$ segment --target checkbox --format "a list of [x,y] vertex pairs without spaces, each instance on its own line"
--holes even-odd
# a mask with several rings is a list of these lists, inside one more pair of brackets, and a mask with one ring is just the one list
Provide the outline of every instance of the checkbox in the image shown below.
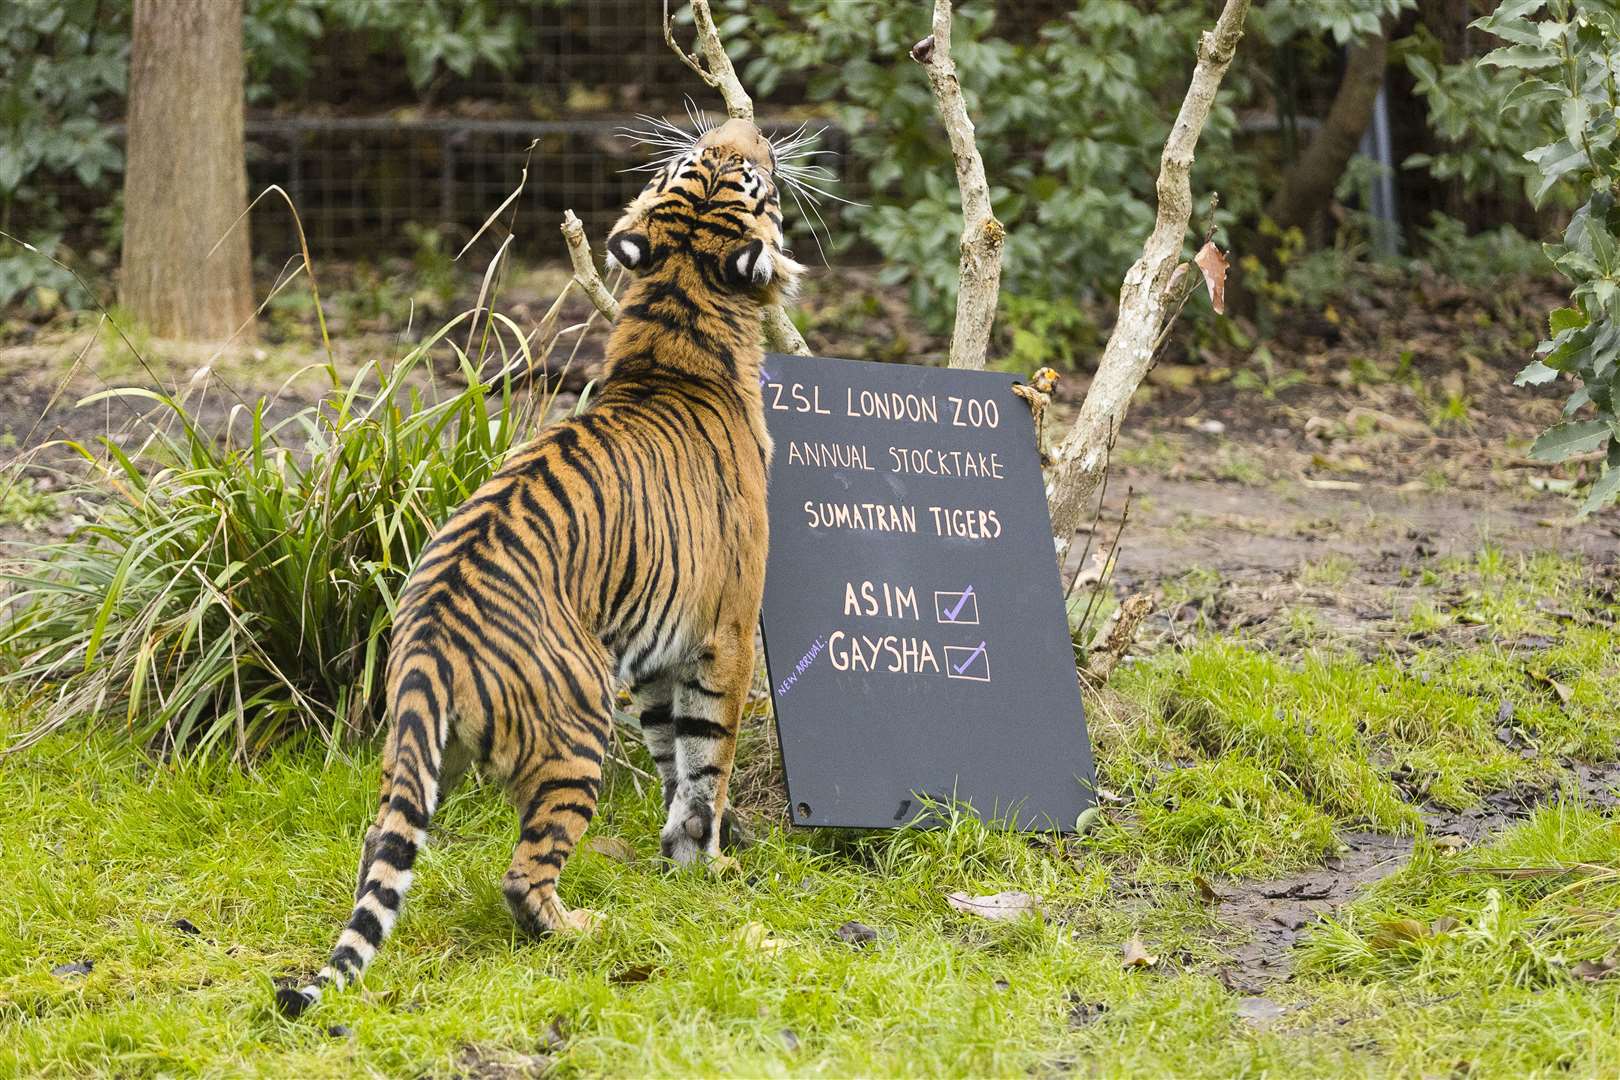
[[936,621],[942,624],[967,625],[978,625],[980,620],[977,605],[977,596],[970,585],[965,590],[957,592],[947,591],[934,591],[934,598]]
[[944,646],[947,677],[951,678],[985,682],[990,682],[988,657],[986,643],[982,641],[975,646]]

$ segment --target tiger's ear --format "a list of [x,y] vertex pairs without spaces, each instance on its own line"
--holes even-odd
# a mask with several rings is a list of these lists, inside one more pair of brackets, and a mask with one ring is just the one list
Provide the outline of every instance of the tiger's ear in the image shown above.
[[724,259],[724,278],[727,284],[738,289],[760,289],[769,285],[775,273],[774,258],[762,241],[756,238],[728,252]]
[[607,261],[610,270],[616,266],[632,272],[643,272],[650,268],[652,260],[652,251],[646,236],[641,233],[628,230],[612,234],[607,241]]

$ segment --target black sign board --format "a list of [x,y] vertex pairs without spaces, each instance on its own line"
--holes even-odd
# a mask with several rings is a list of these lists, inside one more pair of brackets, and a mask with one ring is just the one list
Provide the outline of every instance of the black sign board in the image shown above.
[[894,827],[915,821],[929,801],[967,803],[985,820],[1015,821],[1020,828],[1069,830],[1093,800],[1093,767],[1029,408],[1004,374],[771,354],[762,377],[767,424],[774,443],[769,492],[770,544],[763,614],[766,653],[793,820],[804,825]]

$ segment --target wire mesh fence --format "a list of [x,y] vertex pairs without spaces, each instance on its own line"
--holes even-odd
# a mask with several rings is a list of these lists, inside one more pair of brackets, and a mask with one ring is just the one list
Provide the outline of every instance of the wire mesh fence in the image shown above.
[[[514,36],[516,61],[499,69],[480,63],[461,76],[442,71],[424,85],[412,81],[400,41],[386,42],[330,23],[313,42],[305,69],[255,83],[250,64],[246,159],[250,197],[278,184],[292,197],[312,246],[323,257],[353,258],[413,250],[417,227],[439,230],[451,245],[471,234],[529,172],[524,194],[513,207],[518,223],[513,254],[530,258],[558,256],[554,225],[569,207],[598,235],[637,191],[644,178],[631,170],[649,154],[614,132],[642,112],[684,121],[688,94],[713,109],[716,96],[672,53],[664,39],[661,0],[492,0]],[[47,183],[50,201],[67,211],[70,244],[117,246],[117,183],[90,190],[64,174]],[[997,33],[1022,36],[1074,8],[1074,0],[997,0]],[[261,202],[251,218],[256,250],[268,256],[293,250],[292,222],[275,200]],[[764,127],[772,128],[771,117],[801,113],[810,96],[803,82],[790,76],[756,99]],[[839,193],[859,200],[866,191],[859,176],[843,175]],[[823,147],[840,152],[848,140],[834,127],[825,134]],[[835,230],[839,206],[822,207]],[[757,0],[781,8],[785,0]],[[811,245],[807,232],[796,242]]]

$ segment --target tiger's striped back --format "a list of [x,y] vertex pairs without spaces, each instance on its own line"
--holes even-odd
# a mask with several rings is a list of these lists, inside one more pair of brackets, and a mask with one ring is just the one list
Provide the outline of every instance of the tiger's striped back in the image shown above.
[[471,763],[504,782],[521,819],[520,839],[501,885],[519,926],[536,933],[581,926],[588,913],[567,910],[556,895],[557,878],[595,812],[616,679],[630,682],[643,706],[642,725],[663,781],[668,818],[660,836],[663,854],[681,864],[717,854],[736,733],[750,681],[767,543],[765,491],[770,449],[760,398],[760,315],[801,270],[782,250],[781,218],[768,144],[751,123],[731,121],[664,166],[627,210],[609,240],[610,258],[636,273],[607,346],[607,367],[588,412],[551,427],[502,466],[447,522],[424,550],[398,603],[387,674],[387,703],[392,724],[384,751],[381,805],[362,848],[355,906],[327,965],[311,985],[277,993],[282,1011],[296,1015],[318,998],[322,986],[361,975],[396,919],[432,814],[455,778]]

